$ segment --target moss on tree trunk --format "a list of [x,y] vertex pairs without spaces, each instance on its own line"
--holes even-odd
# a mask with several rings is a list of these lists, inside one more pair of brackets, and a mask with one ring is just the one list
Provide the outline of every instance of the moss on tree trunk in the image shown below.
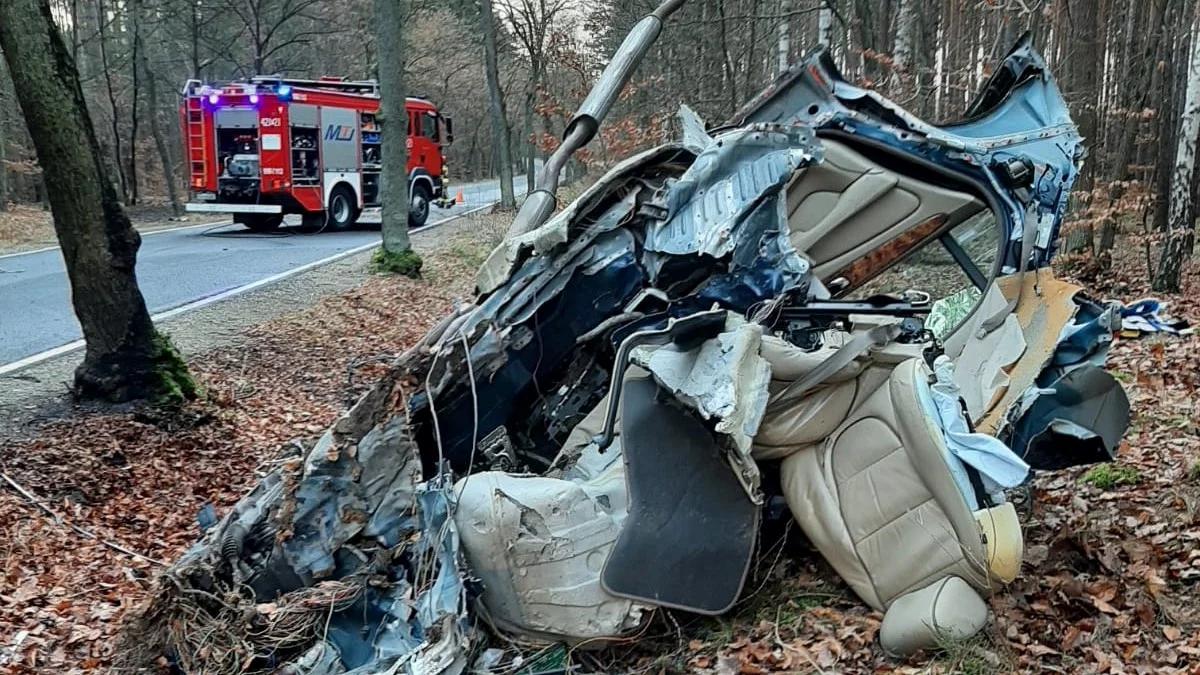
[[0,43],[43,173],[56,232],[70,280],[72,301],[86,344],[85,358],[74,374],[76,390],[80,396],[121,401],[142,398],[194,396],[195,389],[177,352],[155,332],[135,276],[136,254],[141,242],[108,179],[94,129],[88,116],[75,64],[54,22],[47,0],[15,0],[0,2]]

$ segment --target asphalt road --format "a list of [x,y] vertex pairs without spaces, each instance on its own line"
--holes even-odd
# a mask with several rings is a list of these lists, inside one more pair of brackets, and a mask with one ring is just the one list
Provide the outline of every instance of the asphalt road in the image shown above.
[[[364,224],[347,231],[306,234],[287,224],[276,234],[255,234],[229,222],[217,225],[194,225],[144,234],[137,265],[139,283],[151,315],[184,310],[207,299],[215,301],[250,284],[262,285],[290,272],[378,242],[377,213],[374,226]],[[17,363],[81,339],[80,327],[72,309],[69,285],[60,251],[53,249],[0,257],[0,372],[13,371]],[[461,185],[465,202],[450,209],[432,208],[427,228],[500,199],[497,181]],[[524,193],[524,176],[515,179],[517,195]],[[361,220],[369,224],[372,214],[366,212]]]

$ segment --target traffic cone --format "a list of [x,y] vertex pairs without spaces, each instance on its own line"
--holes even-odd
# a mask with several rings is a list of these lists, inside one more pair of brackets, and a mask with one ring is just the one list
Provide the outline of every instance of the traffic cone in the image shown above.
[[461,187],[457,192],[455,198],[455,202],[458,204],[463,204],[465,201],[464,195]]

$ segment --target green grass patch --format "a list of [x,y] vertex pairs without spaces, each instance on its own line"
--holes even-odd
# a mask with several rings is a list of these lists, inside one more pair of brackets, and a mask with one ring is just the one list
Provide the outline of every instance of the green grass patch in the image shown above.
[[1139,471],[1131,467],[1121,466],[1106,462],[1091,469],[1080,478],[1080,482],[1086,483],[1103,490],[1108,490],[1121,485],[1134,485],[1141,481],[1141,475]]
[[1013,672],[1012,663],[1006,663],[1006,659],[996,652],[991,642],[984,633],[962,640],[943,639],[939,641],[929,668],[930,672],[960,675],[996,675]]
[[410,249],[399,253],[395,253],[387,251],[381,247],[373,254],[371,262],[371,270],[376,273],[401,275],[416,279],[420,278],[423,261],[418,254]]
[[1200,482],[1200,461],[1195,461],[1190,467],[1187,475],[1189,481],[1194,482]]

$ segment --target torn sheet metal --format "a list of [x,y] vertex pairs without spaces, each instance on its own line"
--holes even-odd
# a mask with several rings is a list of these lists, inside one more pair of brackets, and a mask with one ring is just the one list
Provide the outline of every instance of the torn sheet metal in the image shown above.
[[397,450],[403,442],[405,420],[398,416],[385,425],[373,428],[357,445],[345,450],[336,448],[332,429],[322,436],[311,451],[305,464],[304,477],[297,485],[294,497],[296,509],[291,517],[291,536],[282,542],[282,550],[290,565],[307,583],[330,576],[336,569],[336,552],[349,540],[360,534],[377,538],[385,545],[395,545],[401,533],[414,530],[414,488],[421,477],[420,459],[413,452],[399,458]]
[[647,226],[645,246],[648,250],[675,255],[702,253],[717,258],[730,254],[738,242],[737,226],[763,197],[780,191],[798,168],[821,159],[820,147],[808,126],[787,127],[762,125],[730,131],[720,135],[701,153],[668,194],[667,205],[670,216],[664,223]]
[[703,419],[716,421],[715,431],[730,438],[735,452],[730,461],[752,501],[761,503],[760,478],[757,466],[751,456],[753,441],[765,414],[771,376],[770,364],[760,355],[763,326],[746,322],[734,315],[726,318],[726,330],[714,339],[707,340],[696,349],[682,351],[671,345],[656,348],[642,347],[633,350],[631,361],[648,370],[657,382],[668,390],[684,405],[697,411]]
[[[941,126],[928,123],[876,92],[851,84],[841,75],[828,49],[821,46],[735,114],[728,124],[741,126],[752,123],[809,124],[824,135],[868,147],[976,187],[987,199],[1003,230],[1002,268],[1011,273],[1021,267],[1021,235],[1027,227],[1049,233],[1038,238],[1033,257],[1034,267],[1047,266],[1052,257],[1071,191],[1084,156],[1083,140],[1071,119],[1069,109],[1045,61],[1033,47],[1029,33],[1024,34],[992,72],[992,76],[971,106],[966,121]],[[1016,189],[1028,187],[1027,196]]]
[[[457,531],[451,518],[450,488],[442,478],[423,483],[418,453],[408,434],[404,414],[394,415],[373,427],[359,424],[372,416],[358,408],[381,405],[381,396],[368,392],[356,407],[315,443],[306,456],[267,476],[166,573],[173,579],[157,602],[162,614],[188,623],[187,629],[169,632],[162,649],[185,670],[194,671],[195,658],[204,660],[204,671],[221,672],[216,659],[233,658],[244,672],[270,665],[284,673],[373,675],[387,673],[461,673],[473,633],[466,619],[466,597]],[[305,632],[308,624],[323,626],[322,631]],[[223,602],[210,604],[207,597],[221,597]],[[254,628],[249,634],[239,621]]]
[[1007,370],[1025,354],[1026,343],[1021,324],[1015,314],[1008,314],[997,329],[987,332],[980,329],[983,323],[1005,309],[1008,301],[996,282],[990,284],[972,315],[946,340],[945,351],[955,362],[955,379],[972,419],[978,419],[995,405],[1008,389],[1011,381]]
[[707,132],[705,123],[697,113],[685,104],[680,106],[678,113],[682,134],[682,145],[697,156],[710,147],[714,141],[711,135]]
[[608,193],[622,186],[627,175],[635,174],[641,168],[670,161],[672,157],[682,154],[691,155],[680,145],[665,145],[650,149],[619,162],[578,198],[539,228],[520,237],[504,241],[492,252],[476,274],[476,288],[480,294],[488,294],[498,289],[508,281],[523,256],[532,249],[540,253],[546,252],[574,237],[573,227],[577,227],[578,216],[599,201]]
[[1119,382],[1102,368],[1088,364],[1071,370],[1045,388],[1037,388],[1027,410],[1014,425],[1009,443],[1027,462],[1039,469],[1051,470],[1091,463],[1109,461],[1115,458],[1117,447],[1129,424],[1130,418],[1129,400]]
[[1016,297],[1019,282],[1024,285],[1023,300],[1014,311],[1026,342],[1026,353],[1008,373],[1010,385],[1002,396],[976,420],[976,427],[983,433],[996,436],[1010,424],[1026,391],[1035,385],[1037,379],[1052,358],[1064,326],[1070,323],[1079,309],[1073,298],[1082,288],[1055,278],[1049,270],[1041,270],[1036,273],[1003,277],[996,280],[1006,298]]

